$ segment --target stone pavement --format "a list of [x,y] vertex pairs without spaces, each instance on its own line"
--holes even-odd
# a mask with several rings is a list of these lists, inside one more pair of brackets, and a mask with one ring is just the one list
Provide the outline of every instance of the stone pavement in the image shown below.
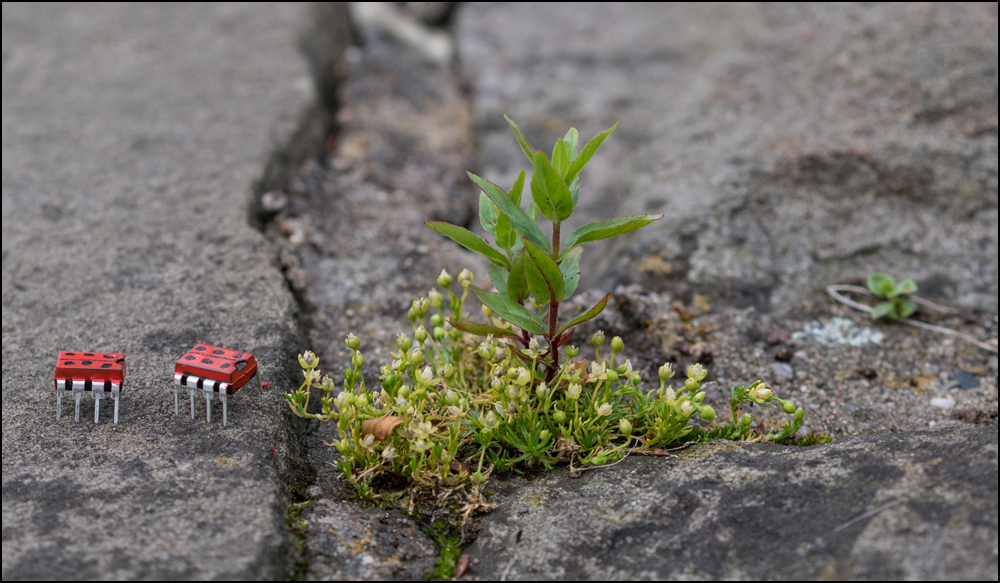
[[[286,578],[292,570],[293,551],[285,525],[285,501],[303,472],[297,436],[280,390],[291,382],[286,360],[301,346],[294,303],[266,239],[249,224],[248,202],[270,156],[291,139],[313,97],[311,73],[297,46],[309,12],[299,3],[166,5],[67,5],[3,3],[2,289],[3,579],[239,579]],[[254,352],[274,390],[245,390],[231,400],[229,428],[223,429],[217,402],[214,422],[206,425],[204,399],[197,399],[197,419],[174,414],[170,388],[173,361],[200,341]],[[93,400],[84,398],[82,423],[73,423],[71,401],[57,424],[52,369],[59,350],[124,351],[129,369],[117,427],[105,400],[99,425],[92,423]]]

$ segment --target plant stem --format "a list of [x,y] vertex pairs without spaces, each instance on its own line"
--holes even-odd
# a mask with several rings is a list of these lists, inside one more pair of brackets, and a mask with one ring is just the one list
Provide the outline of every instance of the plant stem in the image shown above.
[[[547,383],[551,381],[560,368],[559,347],[555,345],[555,339],[558,333],[559,298],[553,297],[550,299],[549,320],[549,334],[547,340],[550,346],[550,350],[552,357],[552,365],[547,376]],[[554,222],[552,238],[553,260],[558,262],[560,252],[561,222]]]

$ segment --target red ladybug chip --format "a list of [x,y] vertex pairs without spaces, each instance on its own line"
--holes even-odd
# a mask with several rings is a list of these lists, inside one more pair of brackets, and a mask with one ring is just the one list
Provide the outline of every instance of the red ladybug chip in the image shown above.
[[62,398],[68,393],[72,393],[75,400],[75,419],[79,423],[81,399],[85,393],[90,393],[95,401],[95,423],[99,422],[100,401],[109,395],[115,403],[114,423],[118,424],[120,395],[125,383],[126,371],[124,354],[97,352],[73,352],[67,351],[59,353],[56,365],[54,379],[57,401],[57,421],[61,420],[62,406]]
[[247,352],[220,348],[205,344],[199,344],[189,351],[176,362],[174,376],[175,414],[179,412],[179,392],[182,387],[187,388],[191,401],[192,418],[194,418],[194,396],[200,391],[206,396],[207,418],[211,423],[211,402],[214,394],[222,401],[224,427],[228,422],[228,397],[234,395],[249,382],[255,380],[259,386],[258,365],[253,355]]

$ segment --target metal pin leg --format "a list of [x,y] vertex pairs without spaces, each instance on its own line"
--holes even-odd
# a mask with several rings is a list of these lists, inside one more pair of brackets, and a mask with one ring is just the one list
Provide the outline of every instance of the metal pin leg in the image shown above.
[[119,421],[119,413],[120,393],[120,389],[112,391],[112,398],[114,401],[115,410],[114,408],[114,424],[117,425]]
[[206,393],[205,396],[206,400],[207,416],[207,423],[211,423],[211,411],[212,393]]
[[195,403],[194,405],[195,391],[193,390],[189,390],[190,401],[191,409],[191,417],[193,421],[195,418]]
[[75,422],[79,423],[80,419],[80,408],[82,396],[82,392],[74,391],[75,405]]
[[64,391],[58,389],[57,394],[57,410],[56,419],[58,423],[61,419],[62,405],[62,399],[64,395]]
[[220,399],[222,403],[223,407],[223,420],[224,428],[227,427],[228,419],[228,395],[220,394]]
[[94,393],[95,407],[94,420],[95,424],[99,424],[99,410],[100,406],[101,398],[98,393]]

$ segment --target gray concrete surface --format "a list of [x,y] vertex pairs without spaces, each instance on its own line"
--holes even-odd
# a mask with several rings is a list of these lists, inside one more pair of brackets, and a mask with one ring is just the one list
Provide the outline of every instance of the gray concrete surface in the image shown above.
[[[303,469],[298,443],[281,391],[291,382],[286,365],[300,345],[295,306],[266,239],[248,225],[248,199],[270,156],[292,136],[313,94],[309,68],[296,47],[308,16],[302,4],[84,5],[3,3],[2,172],[2,349],[3,579],[283,579],[291,574],[294,553],[284,524],[286,495]],[[275,384],[271,391],[245,390],[232,400],[229,428],[223,429],[218,409],[213,424],[205,424],[203,398],[198,401],[198,419],[175,415],[168,391],[174,360],[200,341],[254,352],[261,363],[264,379]],[[113,425],[106,401],[100,424],[73,423],[70,404],[57,424],[52,378],[56,355],[61,350],[124,351],[130,369],[118,426]],[[86,398],[84,420],[93,406]]]
[[545,3],[468,3],[460,10],[457,27],[461,59],[477,100],[475,119],[482,132],[479,170],[506,183],[527,161],[509,146],[510,134],[501,113],[517,119],[534,145],[547,148],[572,124],[587,138],[619,121],[623,124],[582,176],[580,220],[652,213],[664,213],[665,219],[605,252],[585,252],[583,262],[600,274],[581,283],[611,291],[619,284],[634,283],[687,301],[696,292],[722,303],[768,311],[811,297],[828,285],[879,271],[915,278],[929,295],[995,311],[997,307],[997,7],[991,3],[801,3],[794,5],[759,3],[662,4],[587,3],[571,8]]
[[809,449],[715,442],[698,445],[671,458],[631,458],[613,468],[588,472],[573,480],[564,469],[528,480],[520,478],[497,484],[499,508],[486,519],[486,527],[468,553],[480,562],[469,575],[491,580],[663,580],[997,580],[997,428],[963,428],[944,431],[859,437]]

